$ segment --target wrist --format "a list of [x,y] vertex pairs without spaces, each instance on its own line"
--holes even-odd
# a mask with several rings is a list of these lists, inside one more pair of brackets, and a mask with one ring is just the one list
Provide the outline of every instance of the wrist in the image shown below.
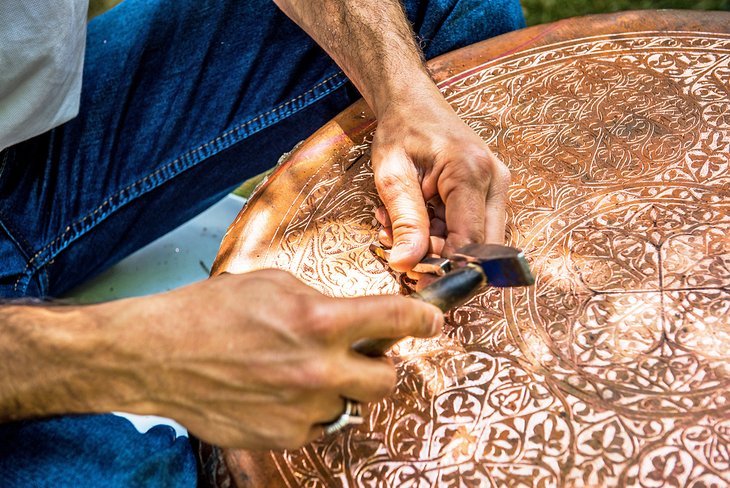
[[90,325],[85,314],[75,307],[8,305],[0,309],[0,321],[2,325],[0,340],[2,376],[8,381],[0,387],[0,419],[13,420],[64,413],[79,413],[86,409],[87,397],[79,395],[75,385],[80,372],[84,370],[84,354],[79,352],[93,347],[87,334],[81,332]]
[[128,363],[120,359],[112,324],[108,321],[105,306],[42,306],[11,305],[0,308],[0,354],[3,358],[0,365],[3,378],[7,379],[0,387],[0,420],[5,421],[64,414],[99,413],[122,409],[138,396],[139,384]]
[[439,103],[443,102],[443,97],[437,87],[424,68],[423,70],[392,77],[378,86],[369,102],[377,119],[381,119],[389,111],[405,109],[414,105],[431,104],[435,99]]
[[150,297],[121,300],[90,306],[85,311],[88,320],[93,327],[82,350],[76,352],[86,355],[84,379],[85,387],[89,389],[89,397],[93,397],[93,404],[88,405],[96,412],[107,412],[117,410],[143,415],[158,415],[163,413],[152,402],[150,381],[155,365],[151,364],[148,353],[156,342],[153,324],[156,322],[149,317],[150,307],[139,307],[140,302],[150,302]]

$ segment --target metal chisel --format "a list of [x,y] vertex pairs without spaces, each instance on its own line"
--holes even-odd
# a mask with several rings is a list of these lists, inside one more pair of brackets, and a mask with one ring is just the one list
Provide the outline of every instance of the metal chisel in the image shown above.
[[[415,266],[413,270],[420,273],[430,273],[441,277],[423,289],[409,295],[438,307],[445,312],[466,302],[485,286],[506,287],[528,286],[534,284],[534,278],[522,251],[514,247],[492,244],[470,244],[460,249],[447,258],[426,258]],[[353,347],[356,351],[369,356],[380,356],[399,340],[389,339],[366,339],[357,342]],[[373,253],[387,263],[390,257],[390,251],[373,242],[369,248]]]

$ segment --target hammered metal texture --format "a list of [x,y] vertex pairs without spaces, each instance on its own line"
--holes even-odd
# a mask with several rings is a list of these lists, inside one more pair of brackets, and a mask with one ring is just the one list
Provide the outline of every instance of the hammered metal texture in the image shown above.
[[[509,203],[509,243],[525,250],[538,282],[528,289],[488,290],[449,315],[445,336],[432,341],[406,340],[394,349],[399,376],[396,393],[369,408],[365,425],[315,442],[300,451],[270,453],[280,479],[269,484],[315,487],[349,486],[410,487],[443,486],[729,486],[730,478],[730,36],[722,34],[639,32],[582,38],[518,52],[481,65],[441,82],[444,94],[460,115],[512,169],[513,179]],[[378,205],[366,141],[338,162],[312,175],[311,183],[278,221],[276,236],[256,266],[286,268],[326,294],[338,296],[400,292],[400,284],[366,249],[378,233],[372,214]]]

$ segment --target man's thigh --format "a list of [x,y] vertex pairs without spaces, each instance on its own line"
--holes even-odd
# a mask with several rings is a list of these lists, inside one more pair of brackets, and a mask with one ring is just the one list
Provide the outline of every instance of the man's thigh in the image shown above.
[[[80,115],[64,126],[7,150],[0,180],[0,259],[9,264],[0,274],[1,296],[57,295],[102,270],[205,209],[245,179],[272,166],[278,157],[356,99],[357,94],[340,70],[306,34],[283,15],[271,1],[127,0],[90,23],[88,37]],[[524,25],[518,1],[406,0],[406,11],[424,45],[427,58]]]
[[437,56],[501,34],[525,27],[524,15],[519,0],[403,0],[406,12],[422,45],[425,58],[430,59]]
[[204,210],[240,182],[274,164],[278,157],[352,100],[353,95],[342,88],[348,81],[331,60],[269,1],[127,0],[89,24],[80,113],[75,119],[50,132],[8,149],[0,184],[0,221],[21,267],[3,271],[3,296],[58,295]]

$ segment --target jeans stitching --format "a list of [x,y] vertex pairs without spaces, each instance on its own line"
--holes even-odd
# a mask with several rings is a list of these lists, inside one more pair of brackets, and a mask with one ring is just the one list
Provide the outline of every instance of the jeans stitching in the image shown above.
[[30,255],[28,251],[33,248],[23,234],[19,232],[15,227],[9,224],[10,220],[4,212],[0,211],[0,226],[4,227],[6,232],[11,238],[22,254],[24,259],[28,259]]
[[[328,88],[308,103],[295,107],[295,111],[289,111],[291,107],[318,88],[343,75],[340,70],[315,85],[305,92],[246,122],[240,124],[200,146],[183,154],[152,173],[129,185],[106,199],[93,211],[69,225],[62,233],[34,254],[32,258],[28,261],[23,272],[13,286],[16,292],[22,283],[29,281],[33,273],[46,265],[46,260],[35,266],[35,262],[60,241],[67,241],[54,252],[50,251],[50,259],[59,253],[76,238],[81,236],[116,210],[133,199],[153,190],[166,181],[198,163],[194,157],[210,146],[221,142],[232,134],[251,127],[254,123],[264,120],[269,114],[277,114],[255,131],[242,131],[239,137],[244,138],[277,122],[283,118],[303,108],[325,96],[346,83],[346,78]],[[180,164],[184,165],[174,173],[151,186],[147,190],[135,195],[133,190],[140,187],[157,178],[161,173],[173,170]],[[117,198],[118,202],[114,203]]]
[[[33,248],[23,234],[17,230],[14,226],[10,224],[11,220],[0,210],[0,227],[9,238],[24,260],[28,260],[30,255],[29,251]],[[43,284],[39,280],[39,285],[41,288],[41,293],[44,292]],[[24,271],[20,274],[20,278],[23,278]]]
[[2,162],[0,162],[0,178],[1,180],[7,162],[10,149],[11,148],[6,148],[2,153]]

